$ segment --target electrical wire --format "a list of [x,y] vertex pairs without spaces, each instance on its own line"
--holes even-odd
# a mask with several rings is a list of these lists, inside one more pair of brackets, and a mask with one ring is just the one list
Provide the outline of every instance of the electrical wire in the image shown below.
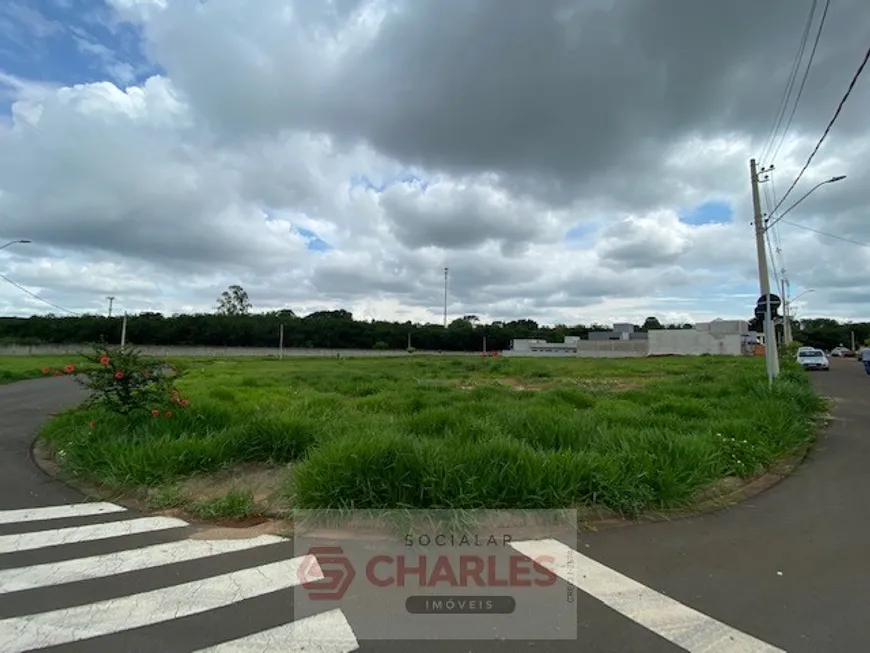
[[870,248],[870,244],[822,231],[786,220],[782,220],[783,223],[815,233],[819,235],[836,239],[856,245]]
[[818,2],[818,0],[812,0],[810,11],[792,67],[786,87],[770,133],[765,141],[765,145],[758,161],[766,161],[772,145],[776,138],[776,134],[782,122],[794,85],[809,35]]
[[67,313],[74,315],[79,315],[81,314],[61,306],[43,298],[36,294],[2,274],[0,274],[0,278],[34,298],[44,303]]
[[807,169],[841,113],[843,107],[848,99],[858,80],[863,72],[870,57],[870,49],[869,47],[862,61],[862,62],[853,76],[848,88],[826,128],[807,160],[800,172],[784,195],[780,200],[774,209],[773,213],[779,208],[795,187]]
[[[780,232],[775,223],[768,225],[767,230],[772,232],[774,241],[780,264],[780,268],[784,281],[786,276],[786,265],[782,248],[783,245]],[[769,175],[770,189],[770,206],[774,206],[776,203],[776,195],[773,172]]]
[[[764,235],[766,243],[766,248],[769,253],[770,260],[769,261],[768,270],[772,270],[776,286],[775,294],[779,292],[780,284],[779,276],[777,270],[777,257],[782,251],[778,249],[774,249],[770,236],[770,229],[765,229]],[[763,203],[768,211],[772,205],[768,187],[765,185],[761,194]]]
[[772,164],[777,156],[792,123],[794,116],[805,86],[816,52],[824,26],[831,0],[826,1],[814,41],[800,85],[786,125],[783,131],[778,144],[770,159]]
[[770,253],[770,263],[768,267],[773,273],[774,279],[776,283],[777,292],[779,291],[780,285],[779,275],[777,270],[776,259],[777,258],[771,243],[770,234],[768,230],[765,235],[768,250]]

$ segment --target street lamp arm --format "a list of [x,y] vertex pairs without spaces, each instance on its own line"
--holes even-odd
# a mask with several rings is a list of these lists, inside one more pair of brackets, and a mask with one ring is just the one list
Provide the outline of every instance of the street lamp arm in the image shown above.
[[787,301],[790,304],[796,301],[801,297],[805,295],[810,293],[815,292],[815,289],[810,289],[801,293],[795,297]]
[[26,239],[19,239],[17,240],[13,240],[8,242],[1,246],[0,245],[0,250],[1,250],[16,244],[27,244],[32,242]]
[[817,189],[824,185],[840,181],[846,178],[846,175],[839,175],[819,183],[812,188],[777,217],[769,222],[765,227],[765,232],[781,220],[793,209],[803,201]]

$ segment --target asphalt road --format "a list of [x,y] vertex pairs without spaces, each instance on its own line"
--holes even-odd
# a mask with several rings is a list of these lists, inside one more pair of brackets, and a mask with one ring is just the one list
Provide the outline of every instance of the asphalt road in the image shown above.
[[[863,425],[870,417],[870,379],[856,362],[835,360],[831,372],[812,374],[822,392],[837,399],[835,418],[808,461],[791,477],[742,506],[696,518],[592,533],[552,532],[490,549],[469,549],[502,570],[516,561],[545,555],[553,582],[542,587],[515,588],[509,593],[517,601],[512,615],[408,615],[405,598],[428,593],[421,589],[375,586],[374,580],[396,575],[396,560],[383,562],[376,579],[365,567],[376,555],[398,556],[408,552],[400,544],[331,538],[291,541],[269,535],[254,539],[199,540],[196,528],[178,519],[138,515],[111,504],[85,503],[78,493],[45,476],[30,460],[30,443],[48,414],[80,401],[83,392],[68,379],[45,379],[0,386],[0,650],[9,653],[28,650],[259,653],[302,651],[425,652],[661,653],[679,651],[698,653],[853,653],[868,649],[870,630],[866,604],[870,529],[862,518],[865,498],[870,496],[870,434]],[[321,600],[299,584],[318,575],[309,568],[308,546],[337,544],[357,574],[344,596]],[[506,596],[507,591],[456,590],[454,604],[466,606],[475,594]],[[319,554],[321,573],[328,576],[335,564]]]

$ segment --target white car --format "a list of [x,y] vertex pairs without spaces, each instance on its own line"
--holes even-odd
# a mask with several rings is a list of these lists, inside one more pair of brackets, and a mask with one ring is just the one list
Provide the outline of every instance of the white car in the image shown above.
[[803,351],[799,351],[797,355],[797,362],[806,370],[811,370],[815,369],[825,371],[829,371],[829,361],[824,352],[819,349],[804,349]]

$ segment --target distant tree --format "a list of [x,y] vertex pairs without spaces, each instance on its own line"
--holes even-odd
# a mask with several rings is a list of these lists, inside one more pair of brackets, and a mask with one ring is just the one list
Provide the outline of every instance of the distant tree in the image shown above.
[[308,315],[303,319],[308,320],[334,320],[348,322],[353,322],[353,314],[350,312],[340,308],[339,310],[321,311],[314,312]]
[[252,306],[247,293],[240,285],[231,285],[227,290],[222,293],[218,300],[217,305],[218,313],[222,315],[249,315]]
[[646,318],[641,328],[644,331],[654,330],[658,330],[663,328],[659,320],[655,316],[651,316]]
[[265,314],[274,317],[279,317],[289,319],[296,319],[298,316],[293,310],[289,309],[279,309],[281,310],[271,311]]

